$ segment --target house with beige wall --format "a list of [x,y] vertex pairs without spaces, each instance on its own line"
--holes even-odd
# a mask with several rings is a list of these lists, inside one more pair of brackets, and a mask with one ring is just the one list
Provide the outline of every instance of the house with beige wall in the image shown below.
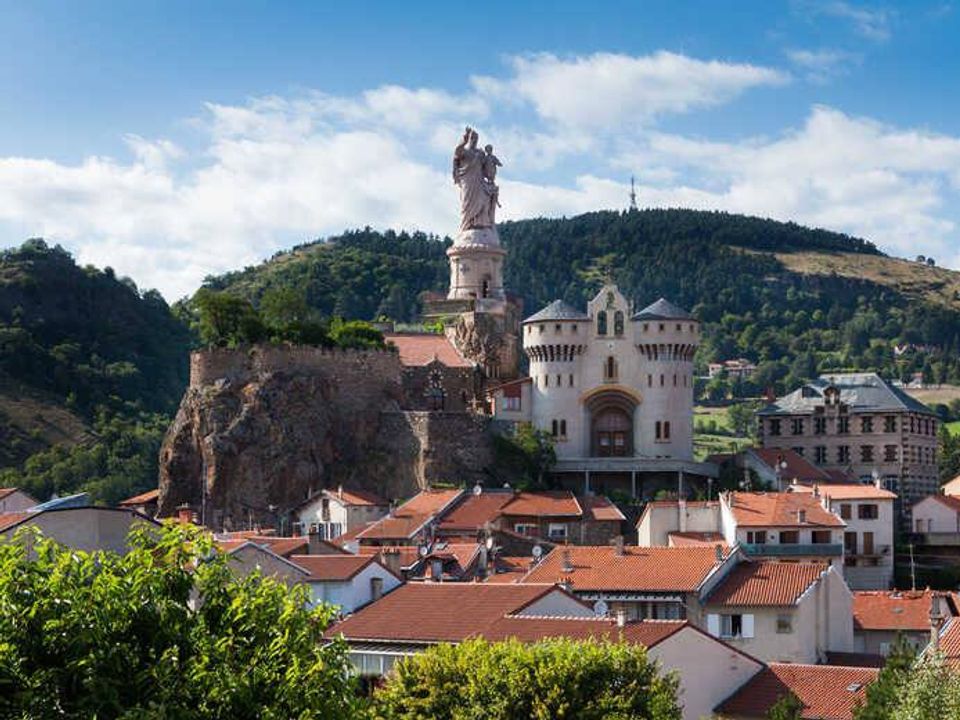
[[89,507],[56,508],[18,514],[15,522],[4,524],[0,530],[0,539],[11,539],[20,528],[28,526],[36,528],[46,536],[69,548],[91,552],[101,550],[125,554],[129,548],[128,535],[135,527],[159,527],[159,523],[135,511],[123,508]]
[[745,561],[730,570],[701,600],[706,629],[710,634],[751,655],[767,662],[824,663],[829,652],[851,652],[853,648],[852,596],[841,575],[835,568],[821,563],[798,563]]
[[352,489],[345,489],[342,485],[335,489],[324,489],[300,505],[295,511],[295,529],[301,534],[316,535],[322,540],[330,540],[363,527],[386,516],[390,509],[390,502],[374,493]]

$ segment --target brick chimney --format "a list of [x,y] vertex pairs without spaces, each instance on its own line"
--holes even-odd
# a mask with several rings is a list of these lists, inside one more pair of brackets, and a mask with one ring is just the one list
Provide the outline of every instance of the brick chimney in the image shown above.
[[567,573],[573,572],[574,568],[572,561],[571,555],[569,549],[564,549],[562,552],[562,563],[561,568],[562,572]]
[[624,538],[622,534],[615,536],[614,541],[615,555],[620,556],[624,556]]

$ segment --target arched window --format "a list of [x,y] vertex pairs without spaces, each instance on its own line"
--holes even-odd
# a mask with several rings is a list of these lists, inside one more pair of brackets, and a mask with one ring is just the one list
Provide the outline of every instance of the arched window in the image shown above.
[[558,422],[555,418],[553,421],[552,419],[551,433],[553,437],[557,437],[558,435]]
[[566,437],[567,431],[566,420],[561,418],[560,423],[560,436],[562,437]]
[[607,316],[606,311],[602,310],[598,312],[597,319],[597,335],[607,335]]
[[615,358],[612,356],[608,356],[604,365],[604,378],[609,381],[616,380],[617,378],[617,368]]
[[624,315],[622,311],[617,310],[614,315],[614,334],[617,336],[622,336],[624,333]]

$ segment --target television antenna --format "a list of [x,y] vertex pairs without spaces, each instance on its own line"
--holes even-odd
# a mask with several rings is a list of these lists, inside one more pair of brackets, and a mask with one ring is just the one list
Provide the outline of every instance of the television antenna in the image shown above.
[[635,188],[635,180],[634,176],[631,176],[631,180],[630,203],[630,210],[634,211],[638,210],[637,200]]

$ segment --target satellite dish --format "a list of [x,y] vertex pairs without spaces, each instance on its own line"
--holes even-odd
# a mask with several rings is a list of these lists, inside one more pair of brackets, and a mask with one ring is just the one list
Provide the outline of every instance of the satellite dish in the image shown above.
[[494,545],[494,539],[492,536],[486,538],[485,545],[488,550],[492,550]]
[[543,554],[543,548],[539,545],[535,545],[532,549],[532,555],[537,561],[541,558]]
[[474,486],[473,490],[473,494],[477,496],[481,495],[483,491],[482,486],[478,483]]
[[428,550],[427,546],[423,545],[424,546],[420,546],[419,551],[420,556],[423,557],[427,555],[428,554]]
[[593,608],[595,615],[599,617],[603,617],[607,615],[609,611],[608,605],[603,599],[599,599],[594,603]]

